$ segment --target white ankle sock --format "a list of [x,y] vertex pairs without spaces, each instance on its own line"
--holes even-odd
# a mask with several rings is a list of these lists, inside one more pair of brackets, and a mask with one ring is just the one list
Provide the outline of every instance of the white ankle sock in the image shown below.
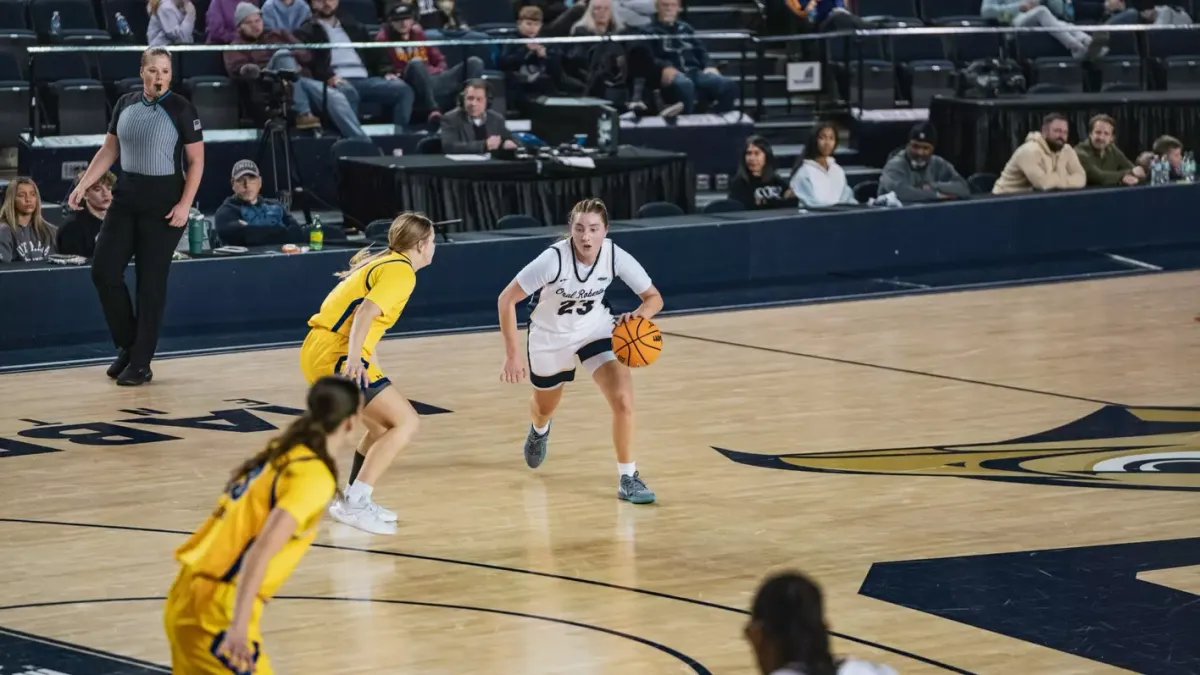
[[633,476],[636,472],[636,462],[622,463],[618,463],[619,472],[621,476]]
[[346,493],[346,500],[352,504],[360,504],[369,501],[373,492],[373,487],[361,481],[355,481],[349,488]]
[[541,427],[534,426],[534,431],[539,435],[543,435],[547,433],[550,426],[550,422],[548,420],[545,425]]

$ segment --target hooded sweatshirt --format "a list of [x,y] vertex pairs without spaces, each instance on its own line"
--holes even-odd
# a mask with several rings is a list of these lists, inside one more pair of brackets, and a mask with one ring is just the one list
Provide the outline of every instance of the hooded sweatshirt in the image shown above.
[[6,263],[15,262],[45,262],[51,254],[57,253],[55,238],[56,229],[51,226],[52,233],[49,241],[44,241],[38,238],[36,229],[31,226],[22,226],[12,227],[6,223],[0,222],[0,262]]
[[839,203],[852,204],[857,203],[852,191],[848,184],[844,171],[837,163],[833,157],[829,157],[827,169],[812,159],[806,159],[791,177],[790,186],[802,205],[815,207],[828,206]]
[[311,7],[306,0],[294,0],[289,6],[280,0],[267,0],[263,5],[262,16],[265,28],[286,31],[295,31],[306,21],[311,18]]
[[1028,134],[1025,141],[1011,156],[993,187],[993,195],[1062,189],[1080,189],[1086,185],[1086,174],[1073,147],[1064,143],[1059,153],[1052,152],[1040,132],[1035,131]]
[[[937,155],[930,156],[928,163],[921,169],[913,168],[906,150],[893,155],[884,166],[879,182],[878,194],[895,193],[897,199],[903,204],[934,201],[939,199],[938,192],[960,198],[970,197],[970,186],[957,172],[950,162]],[[924,189],[926,185],[932,189]]]

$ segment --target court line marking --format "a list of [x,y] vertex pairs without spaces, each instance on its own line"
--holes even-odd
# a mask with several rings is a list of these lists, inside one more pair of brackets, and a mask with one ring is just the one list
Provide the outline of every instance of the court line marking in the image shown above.
[[[52,638],[32,634],[6,627],[0,627],[0,632],[26,640],[37,642],[85,654],[107,658],[161,672],[170,673],[170,669],[158,664],[131,657],[66,642]],[[137,598],[141,599],[152,599],[150,598]]]
[[[342,545],[314,543],[315,548],[365,553],[479,568],[496,571],[509,572],[578,583],[656,597],[749,616],[749,611],[708,601],[672,595],[667,593],[595,580],[481,562],[453,559],[420,554],[346,546]],[[121,530],[171,534],[189,536],[190,532],[160,528],[92,523],[86,523],[5,517],[0,517],[0,522],[23,524]],[[829,635],[845,640],[904,657],[960,675],[976,675],[970,671],[897,648],[831,630]]]
[[[271,600],[296,600],[377,603],[444,609],[454,609],[551,622],[599,632],[626,639],[658,650],[682,662],[698,675],[712,675],[710,670],[694,658],[666,645],[634,635],[592,624],[530,613],[459,604],[393,599],[322,596],[278,595]],[[124,598],[107,598],[67,601],[53,601],[0,606],[0,611],[61,606],[113,603],[155,601],[166,601],[165,596],[139,596]],[[41,636],[21,636],[38,641],[49,641]],[[136,663],[136,665],[151,666],[162,669],[158,664]],[[68,642],[58,646],[72,647]],[[87,651],[91,648],[83,648],[78,651]],[[103,652],[103,656],[115,656]],[[127,658],[116,656],[121,660]]]
[[[730,304],[683,310],[668,310],[661,312],[660,316],[692,316],[696,315],[888,299],[913,295],[929,295],[1015,288],[1026,286],[1081,282],[1155,274],[1155,272],[1128,269],[1075,275],[1068,275],[1009,281],[997,281],[945,286],[936,286],[925,289],[902,289],[850,295],[836,295],[811,298]],[[278,350],[296,347],[302,344],[303,338],[295,340],[179,350],[157,353],[154,360],[165,360],[203,356]],[[0,366],[0,374],[13,374],[71,369],[112,363],[113,356],[108,356]],[[409,339],[435,336],[498,332],[498,324],[452,328],[430,329],[384,335],[383,340]],[[1158,272],[1158,274],[1186,273],[1196,271],[1191,268]],[[518,328],[524,327],[527,323],[519,321]]]
[[772,353],[848,365],[857,366],[913,375],[1022,392],[1105,405],[1120,405],[1110,401],[998,383],[879,364],[795,351],[673,332],[662,332],[668,336],[727,346],[743,348]]

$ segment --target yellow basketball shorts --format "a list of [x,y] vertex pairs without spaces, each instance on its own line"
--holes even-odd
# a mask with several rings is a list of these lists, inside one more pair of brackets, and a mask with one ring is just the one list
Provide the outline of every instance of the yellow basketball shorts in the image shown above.
[[[164,613],[164,624],[171,651],[172,671],[174,675],[242,675],[245,671],[236,670],[217,650],[232,619],[236,587],[231,584],[193,575],[186,567],[182,567],[167,597]],[[268,657],[264,649],[260,626],[263,603],[256,599],[249,628],[249,639],[255,654],[255,675],[272,675],[273,671]]]
[[[313,328],[309,333],[300,349],[300,363],[302,371],[309,384],[324,376],[341,374],[347,359],[348,340],[342,335],[325,330]],[[368,384],[363,390],[366,401],[370,402],[377,394],[391,384],[390,380],[370,357],[361,359],[367,370]]]

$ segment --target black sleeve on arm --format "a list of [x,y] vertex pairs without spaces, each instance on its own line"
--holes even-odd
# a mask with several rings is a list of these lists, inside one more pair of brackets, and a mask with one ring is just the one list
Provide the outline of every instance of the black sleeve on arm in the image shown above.
[[135,96],[141,96],[136,92],[123,95],[119,98],[113,109],[108,128],[107,133],[116,136],[118,122],[120,115],[123,111],[133,101]]
[[182,144],[188,145],[203,141],[202,125],[195,107],[189,99],[173,94],[170,109],[171,116],[175,120]]

